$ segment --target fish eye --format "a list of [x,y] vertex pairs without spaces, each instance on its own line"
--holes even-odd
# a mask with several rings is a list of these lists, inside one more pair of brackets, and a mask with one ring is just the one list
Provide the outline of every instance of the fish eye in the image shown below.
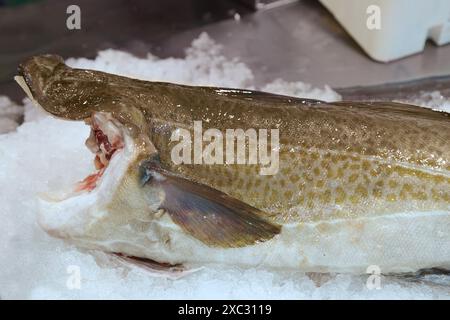
[[153,178],[156,178],[157,180],[161,180],[162,178],[160,174],[156,171],[154,169],[159,166],[160,159],[158,154],[154,154],[147,159],[143,161],[139,164],[139,179],[141,186],[145,185],[147,183],[151,182]]
[[142,187],[143,186],[152,181],[153,177],[152,171],[145,167],[147,166],[144,165],[140,165],[139,172],[139,181]]

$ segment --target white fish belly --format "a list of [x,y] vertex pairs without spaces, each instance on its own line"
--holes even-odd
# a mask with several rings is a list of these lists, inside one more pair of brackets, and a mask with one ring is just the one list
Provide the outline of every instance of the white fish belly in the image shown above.
[[213,263],[284,268],[315,272],[336,272],[365,273],[368,267],[374,265],[380,268],[381,273],[412,272],[425,268],[439,267],[450,268],[450,211],[434,211],[430,212],[407,212],[368,218],[285,225],[281,233],[272,240],[252,246],[233,249],[210,248],[184,234],[177,226],[170,223],[168,219],[153,231],[166,240],[160,242],[159,246],[147,253],[153,258],[165,261],[186,263],[197,265]]

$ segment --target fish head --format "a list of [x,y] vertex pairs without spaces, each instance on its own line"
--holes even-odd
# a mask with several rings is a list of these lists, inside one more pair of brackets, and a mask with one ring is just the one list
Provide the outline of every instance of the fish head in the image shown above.
[[[158,212],[164,195],[158,187],[147,186],[143,189],[143,183],[149,180],[148,175],[142,167],[142,163],[158,157],[158,152],[148,136],[148,126],[140,110],[130,105],[115,104],[107,93],[101,95],[97,100],[89,93],[84,100],[82,93],[96,85],[102,87],[104,79],[94,79],[94,85],[88,71],[81,70],[77,71],[64,65],[62,58],[52,55],[45,55],[31,58],[21,65],[16,80],[35,104],[54,117],[65,120],[83,120],[91,129],[86,141],[86,146],[93,154],[94,169],[91,174],[66,189],[52,191],[40,195],[39,204],[38,221],[41,227],[51,235],[90,248],[137,255],[131,247],[131,238],[138,234],[133,228],[142,229],[150,223]],[[68,73],[73,77],[73,81],[69,81]]]

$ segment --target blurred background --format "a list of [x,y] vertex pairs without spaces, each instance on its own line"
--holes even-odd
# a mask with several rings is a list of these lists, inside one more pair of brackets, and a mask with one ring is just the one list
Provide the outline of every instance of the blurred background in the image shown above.
[[[388,63],[379,62],[369,56],[347,31],[342,26],[346,20],[336,20],[328,2],[340,2],[343,13],[351,12],[350,0],[321,1],[316,0],[153,0],[94,0],[0,0],[0,95],[6,95],[19,102],[24,95],[13,80],[19,62],[30,56],[42,53],[56,53],[65,57],[81,57],[94,58],[99,50],[113,48],[129,52],[139,57],[151,52],[160,57],[184,57],[184,49],[204,30],[216,41],[224,46],[224,54],[229,57],[238,57],[253,70],[256,84],[263,84],[280,77],[290,82],[300,80],[319,86],[327,84],[333,87],[380,84],[432,76],[450,74],[450,46],[440,46],[427,42],[423,51]],[[73,4],[78,5],[81,11],[81,29],[70,30],[66,27],[67,7]],[[399,35],[397,43],[401,49],[402,43],[413,36],[414,30],[409,34]],[[439,13],[437,8],[432,8],[431,15]],[[418,17],[409,17],[416,22]],[[386,2],[377,0],[372,2]]]

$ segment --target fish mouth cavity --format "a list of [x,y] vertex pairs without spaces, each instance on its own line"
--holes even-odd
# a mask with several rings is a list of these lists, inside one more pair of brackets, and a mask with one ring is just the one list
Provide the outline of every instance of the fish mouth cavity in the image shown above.
[[94,163],[96,171],[88,176],[84,179],[76,184],[75,188],[75,192],[86,191],[91,191],[97,187],[99,180],[107,169],[112,158],[122,151],[125,146],[125,137],[124,129],[121,124],[112,117],[110,113],[94,112],[91,117],[85,120],[85,121],[91,128],[90,134],[85,143],[88,149],[94,154],[95,154]]

